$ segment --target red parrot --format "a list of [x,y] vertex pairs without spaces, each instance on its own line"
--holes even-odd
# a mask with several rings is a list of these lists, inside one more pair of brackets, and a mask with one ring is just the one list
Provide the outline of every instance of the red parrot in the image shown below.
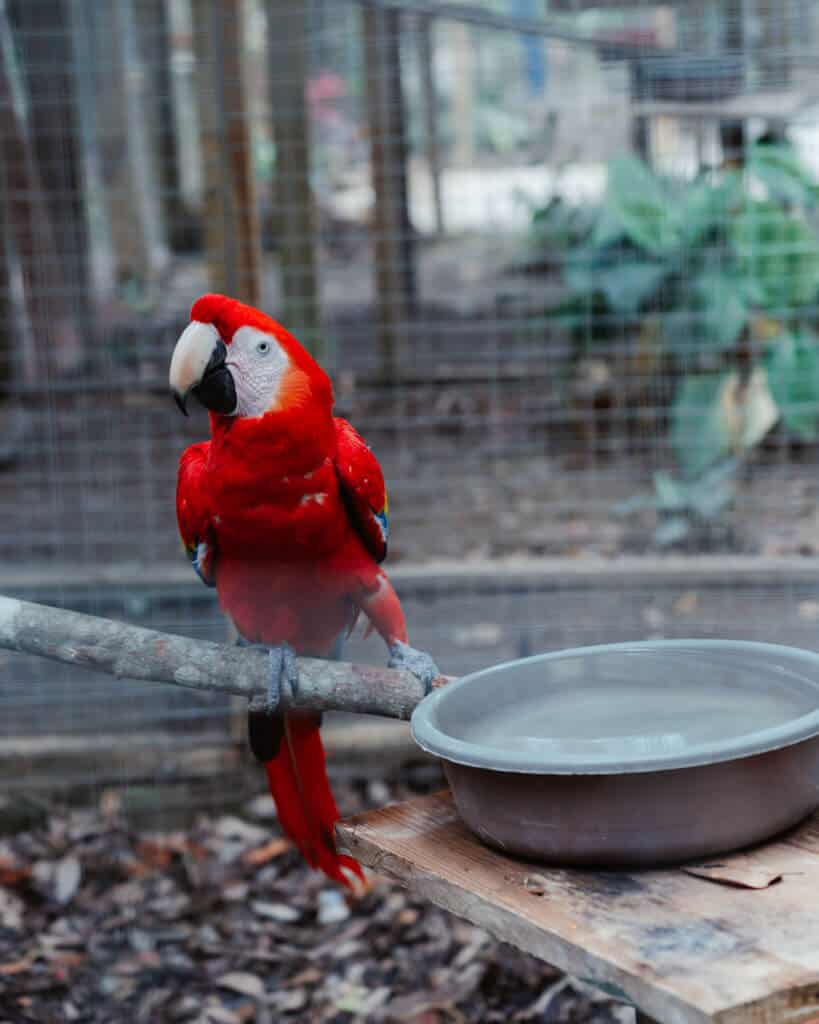
[[191,392],[210,412],[211,440],[191,445],[180,458],[177,492],[177,518],[182,539],[195,569],[205,583],[216,587],[220,603],[244,642],[270,647],[271,681],[265,708],[250,706],[249,735],[254,754],[265,763],[270,788],[282,826],[310,864],[345,886],[362,873],[358,863],[336,851],[333,827],[339,816],[326,774],[319,714],[276,711],[282,685],[298,686],[295,656],[331,657],[363,611],[388,646],[391,666],[408,668],[429,687],[438,671],[430,656],[409,647],[403,613],[394,589],[379,564],[387,554],[387,498],[381,468],[365,442],[347,421],[333,416],[333,390],[328,376],[286,328],[258,310],[222,295],[208,294],[193,303],[190,322],[175,345],[170,367],[170,386],[183,413]]

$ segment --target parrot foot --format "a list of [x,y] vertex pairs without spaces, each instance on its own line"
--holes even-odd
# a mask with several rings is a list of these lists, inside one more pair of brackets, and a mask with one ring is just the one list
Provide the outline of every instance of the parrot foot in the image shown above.
[[427,653],[416,649],[407,644],[400,641],[395,641],[388,646],[390,657],[387,666],[391,668],[406,669],[423,683],[425,696],[429,694],[432,688],[433,681],[441,674],[431,656]]
[[[268,647],[270,670],[267,693],[264,697],[258,696],[250,700],[250,710],[254,712],[262,712],[268,715],[277,714],[285,685],[293,693],[297,692],[299,678],[295,652],[289,644],[283,643]],[[240,646],[262,647],[267,645],[247,644],[241,641]]]
[[270,672],[266,696],[255,697],[249,702],[248,713],[248,736],[250,747],[257,760],[265,763],[277,756],[283,729],[283,718],[280,713],[280,703],[285,686],[289,687],[291,693],[295,693],[298,686],[298,672],[295,652],[288,644],[284,643],[269,648]]
[[298,687],[298,672],[295,652],[289,644],[283,643],[271,647],[269,651],[270,667],[270,674],[265,705],[265,711],[269,714],[275,714],[279,707],[285,684],[289,687],[291,693],[295,693]]

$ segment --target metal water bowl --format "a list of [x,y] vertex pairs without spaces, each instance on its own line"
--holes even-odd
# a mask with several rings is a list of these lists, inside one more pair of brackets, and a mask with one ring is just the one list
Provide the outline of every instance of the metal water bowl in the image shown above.
[[503,664],[459,679],[426,698],[413,713],[412,730],[418,745],[441,758],[462,820],[486,843],[507,852],[546,862],[600,867],[653,866],[709,856],[758,842],[799,822],[819,806],[819,655],[795,648],[747,642],[682,640],[618,644],[567,650]]

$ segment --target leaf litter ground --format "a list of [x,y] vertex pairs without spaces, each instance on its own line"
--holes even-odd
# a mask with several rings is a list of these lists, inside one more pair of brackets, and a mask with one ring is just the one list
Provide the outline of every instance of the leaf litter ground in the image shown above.
[[[95,808],[56,809],[37,827],[0,837],[0,1024],[101,1024],[171,1022],[189,1024],[410,1022],[416,1024],[499,1022],[591,1022],[601,1024],[628,1020],[631,1012],[469,925],[373,875],[370,893],[354,901],[306,868],[279,830],[267,796],[256,798],[239,813],[199,818],[186,829],[160,832],[138,830],[121,816],[118,793],[107,790]],[[412,795],[405,784],[372,783],[338,787],[343,814]]]

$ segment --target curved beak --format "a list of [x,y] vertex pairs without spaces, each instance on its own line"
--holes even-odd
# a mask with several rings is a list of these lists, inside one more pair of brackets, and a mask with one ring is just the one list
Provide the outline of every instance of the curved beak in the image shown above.
[[170,364],[169,379],[170,388],[181,411],[187,416],[186,402],[192,392],[207,409],[223,415],[231,415],[236,411],[237,399],[234,380],[226,364],[226,347],[215,327],[208,323],[193,321],[186,328],[176,343]]

